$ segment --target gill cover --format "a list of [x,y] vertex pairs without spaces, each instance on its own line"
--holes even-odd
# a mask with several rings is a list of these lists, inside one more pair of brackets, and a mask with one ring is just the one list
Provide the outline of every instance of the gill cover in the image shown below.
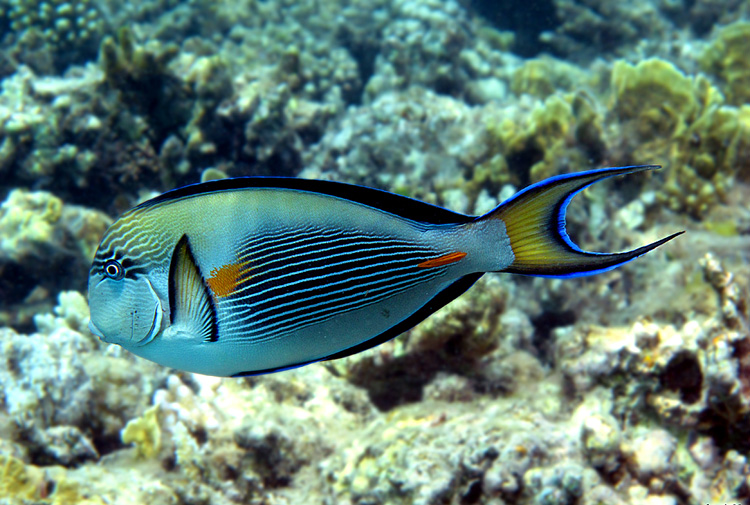
[[89,296],[91,315],[90,330],[106,342],[119,344],[125,347],[141,346],[150,342],[162,330],[162,304],[150,281],[144,277],[133,279],[124,278],[117,280],[100,274],[90,277]]

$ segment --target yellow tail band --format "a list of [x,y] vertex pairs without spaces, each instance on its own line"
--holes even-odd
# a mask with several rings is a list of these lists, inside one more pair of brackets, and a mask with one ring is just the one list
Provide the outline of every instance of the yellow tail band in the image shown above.
[[568,205],[574,196],[592,184],[610,177],[661,168],[657,164],[600,169],[557,176],[529,186],[479,219],[499,219],[504,222],[514,257],[513,263],[504,272],[550,277],[573,277],[591,275],[616,268],[648,252],[683,233],[679,232],[642,247],[622,253],[599,253],[583,251],[567,235],[565,217]]

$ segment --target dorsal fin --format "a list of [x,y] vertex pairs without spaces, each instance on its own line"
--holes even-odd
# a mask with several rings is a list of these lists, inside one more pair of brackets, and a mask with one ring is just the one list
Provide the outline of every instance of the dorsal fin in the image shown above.
[[331,181],[276,177],[239,177],[194,184],[175,189],[142,203],[133,210],[142,209],[180,199],[216,192],[258,189],[282,189],[326,195],[347,200],[381,210],[408,219],[434,224],[447,224],[466,223],[472,221],[475,217],[454,212],[428,203],[385,191],[352,184]]
[[206,283],[195,261],[187,235],[183,235],[175,247],[171,260],[169,276],[170,317],[172,326],[179,330],[196,336],[207,342],[214,342],[218,340],[218,330],[216,322],[216,313],[213,301],[207,288]]

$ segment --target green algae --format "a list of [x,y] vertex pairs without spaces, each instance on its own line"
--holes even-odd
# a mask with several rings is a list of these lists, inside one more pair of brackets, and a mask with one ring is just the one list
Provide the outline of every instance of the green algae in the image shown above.
[[683,133],[698,111],[698,106],[692,81],[672,64],[661,59],[648,59],[635,66],[621,60],[615,63],[612,72],[612,85],[615,101],[613,111],[621,121],[634,123],[631,131],[637,136],[638,141],[647,145],[654,142],[662,142]]
[[558,173],[570,171],[574,167],[588,166],[597,161],[603,156],[604,144],[601,116],[597,114],[591,97],[584,92],[551,95],[537,104],[524,123],[507,118],[497,120],[490,118],[485,125],[490,155],[487,160],[479,165],[475,171],[475,178],[495,185],[503,183],[525,184],[538,181]]
[[67,478],[67,471],[59,467],[49,470],[25,463],[21,460],[7,454],[0,454],[0,496],[4,503],[29,503],[49,505],[67,505],[71,504],[90,505],[103,505],[104,501],[97,497],[86,496],[81,493],[79,484]]
[[739,106],[750,101],[750,61],[748,57],[750,50],[750,22],[739,21],[726,26],[718,31],[713,42],[706,48],[700,59],[701,67],[705,72],[718,78],[727,100],[730,104]]
[[136,449],[138,456],[146,459],[150,459],[157,456],[161,448],[161,429],[159,421],[159,406],[155,405],[145,411],[141,417],[130,420],[121,432],[121,439],[124,444],[135,444]]

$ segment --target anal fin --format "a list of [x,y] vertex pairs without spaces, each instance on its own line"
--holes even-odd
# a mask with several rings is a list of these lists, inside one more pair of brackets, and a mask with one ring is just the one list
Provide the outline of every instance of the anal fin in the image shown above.
[[195,336],[206,342],[214,342],[218,340],[218,330],[216,320],[216,310],[205,281],[195,261],[187,235],[183,235],[175,247],[170,265],[169,280],[170,315],[172,324],[175,328]]

